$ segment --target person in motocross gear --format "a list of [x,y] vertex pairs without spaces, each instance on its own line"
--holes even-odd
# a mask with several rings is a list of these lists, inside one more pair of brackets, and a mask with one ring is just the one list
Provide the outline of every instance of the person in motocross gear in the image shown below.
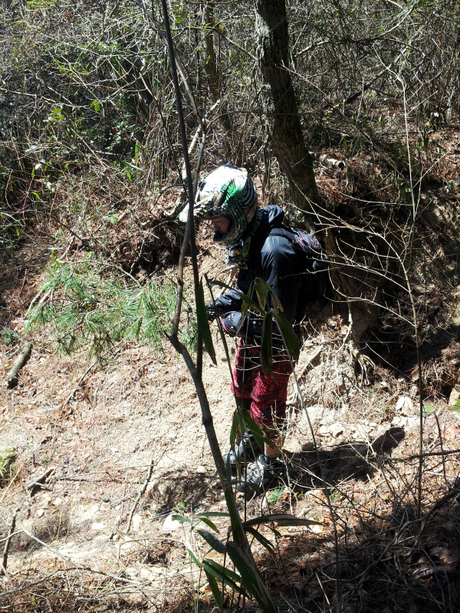
[[[273,324],[272,353],[272,372],[266,372],[262,367],[260,356],[263,316],[244,308],[244,296],[250,292],[256,278],[262,278],[271,289],[268,298],[268,308],[276,305],[291,324],[301,319],[305,312],[305,302],[315,298],[304,293],[310,291],[305,279],[308,274],[305,253],[294,244],[292,231],[284,224],[285,214],[281,206],[271,205],[259,208],[255,186],[245,169],[226,164],[211,172],[198,186],[194,207],[194,218],[210,221],[214,230],[213,241],[226,246],[228,263],[238,265],[237,286],[206,305],[210,321],[219,316],[224,332],[239,338],[231,386],[238,406],[248,411],[253,421],[260,426],[267,441],[258,454],[250,430],[244,433],[238,446],[225,454],[224,458],[232,463],[250,457],[250,451],[255,452],[256,459],[242,476],[236,488],[247,493],[260,489],[282,470],[281,451],[284,440],[283,431],[286,419],[287,388],[292,369],[292,357],[287,350],[281,336]],[[257,302],[255,291],[249,298]],[[183,211],[182,220],[186,219],[187,211]]]

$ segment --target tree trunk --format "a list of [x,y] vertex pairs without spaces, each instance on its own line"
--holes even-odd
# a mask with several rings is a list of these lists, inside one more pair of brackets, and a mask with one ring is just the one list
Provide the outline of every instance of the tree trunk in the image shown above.
[[259,61],[262,78],[262,97],[273,149],[282,171],[288,178],[293,202],[295,206],[305,212],[307,216],[306,224],[311,230],[321,224],[318,205],[320,200],[314,176],[312,159],[305,145],[300,117],[298,111],[297,102],[289,69],[289,39],[285,0],[256,0],[256,31],[258,38],[258,47]]

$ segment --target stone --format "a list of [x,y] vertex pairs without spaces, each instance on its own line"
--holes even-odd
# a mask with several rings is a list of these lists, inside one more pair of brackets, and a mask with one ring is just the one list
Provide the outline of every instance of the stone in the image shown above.
[[400,412],[402,416],[409,416],[413,411],[413,404],[411,398],[408,396],[401,396],[398,400],[396,406],[396,410]]
[[344,431],[344,427],[339,424],[332,424],[329,428],[330,433],[334,438],[338,438]]
[[456,405],[457,401],[460,400],[460,385],[456,384],[453,388],[449,396],[449,406],[451,407],[455,405]]
[[163,524],[163,531],[168,532],[172,532],[177,530],[181,528],[182,527],[182,523],[180,521],[173,519],[173,513],[171,513],[171,514],[167,516]]

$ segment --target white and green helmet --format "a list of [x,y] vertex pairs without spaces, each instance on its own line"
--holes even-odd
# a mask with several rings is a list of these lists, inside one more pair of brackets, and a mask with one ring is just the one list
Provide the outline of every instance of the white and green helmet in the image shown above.
[[210,220],[224,216],[228,217],[231,222],[229,229],[224,235],[217,230],[212,240],[231,246],[237,244],[243,237],[249,224],[252,220],[257,208],[257,194],[253,182],[249,177],[246,169],[235,167],[228,164],[219,167],[207,176],[204,180],[200,182],[196,196],[194,208],[194,216],[199,219],[206,219]]

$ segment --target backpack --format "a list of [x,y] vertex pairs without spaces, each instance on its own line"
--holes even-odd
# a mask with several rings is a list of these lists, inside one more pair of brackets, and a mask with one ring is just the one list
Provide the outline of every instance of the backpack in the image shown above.
[[330,270],[329,261],[325,252],[316,237],[305,230],[283,226],[278,228],[274,228],[270,233],[271,236],[282,236],[290,240],[296,249],[302,251],[305,255],[305,273],[301,286],[301,294],[298,300],[298,318],[319,313],[333,297],[333,290],[330,275]]

